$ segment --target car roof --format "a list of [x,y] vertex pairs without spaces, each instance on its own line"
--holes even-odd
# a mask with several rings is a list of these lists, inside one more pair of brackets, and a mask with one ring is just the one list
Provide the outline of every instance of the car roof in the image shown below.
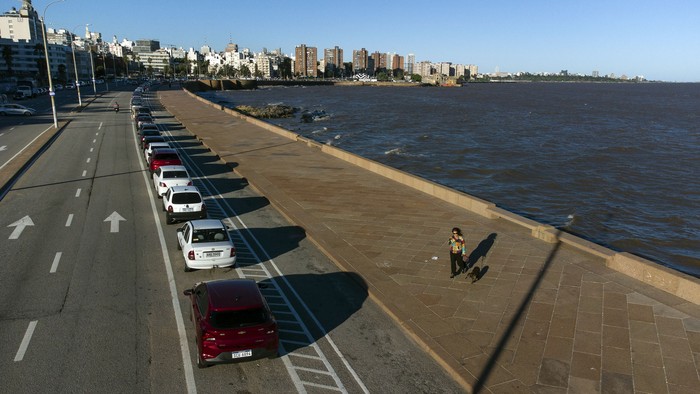
[[204,282],[207,288],[210,304],[210,308],[217,311],[249,309],[262,307],[264,304],[261,292],[258,288],[257,283],[252,279],[224,279]]
[[215,219],[200,219],[198,220],[194,220],[190,221],[190,223],[194,229],[225,229],[225,227],[221,220]]
[[171,186],[170,189],[172,189],[173,193],[188,192],[195,192],[199,194],[199,190],[194,186]]
[[181,165],[165,165],[167,166],[163,166],[159,167],[162,171],[187,171],[185,166]]
[[154,141],[156,142],[151,142],[149,143],[149,147],[151,150],[152,151],[156,149],[158,149],[171,148],[171,147],[168,142],[160,141]]

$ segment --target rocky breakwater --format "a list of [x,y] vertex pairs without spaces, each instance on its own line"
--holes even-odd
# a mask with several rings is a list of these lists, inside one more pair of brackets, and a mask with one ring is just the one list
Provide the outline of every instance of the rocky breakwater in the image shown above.
[[264,119],[285,118],[294,116],[298,109],[290,106],[280,105],[269,105],[260,107],[256,107],[245,105],[241,105],[234,107],[237,111],[245,115],[257,118]]

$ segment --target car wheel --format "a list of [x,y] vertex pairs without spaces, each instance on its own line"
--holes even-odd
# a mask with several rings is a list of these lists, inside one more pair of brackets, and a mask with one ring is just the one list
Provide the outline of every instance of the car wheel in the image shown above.
[[169,214],[168,212],[166,215],[166,224],[174,224],[175,222],[175,221]]
[[7,114],[4,112],[0,112],[0,116],[4,116]]
[[28,111],[23,114],[26,116],[31,116],[31,112],[28,112]]
[[198,352],[197,366],[201,369],[206,368],[210,366],[210,364],[204,360]]

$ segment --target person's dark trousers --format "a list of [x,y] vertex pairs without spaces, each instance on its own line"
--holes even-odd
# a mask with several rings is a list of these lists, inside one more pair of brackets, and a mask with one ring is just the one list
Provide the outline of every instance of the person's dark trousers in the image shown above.
[[[463,267],[462,255],[460,254],[450,253],[451,271],[452,275],[457,274],[463,271],[464,265]],[[457,269],[458,265],[460,270],[458,273]]]

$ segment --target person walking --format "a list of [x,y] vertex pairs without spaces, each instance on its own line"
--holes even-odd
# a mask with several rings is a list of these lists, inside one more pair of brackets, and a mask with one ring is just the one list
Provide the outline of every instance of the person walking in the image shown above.
[[[451,273],[450,278],[453,278],[460,273],[464,271],[464,264],[463,257],[466,256],[466,244],[460,229],[455,226],[452,230],[452,235],[449,240],[450,251],[450,255]],[[457,266],[459,266],[459,271],[457,271]]]

